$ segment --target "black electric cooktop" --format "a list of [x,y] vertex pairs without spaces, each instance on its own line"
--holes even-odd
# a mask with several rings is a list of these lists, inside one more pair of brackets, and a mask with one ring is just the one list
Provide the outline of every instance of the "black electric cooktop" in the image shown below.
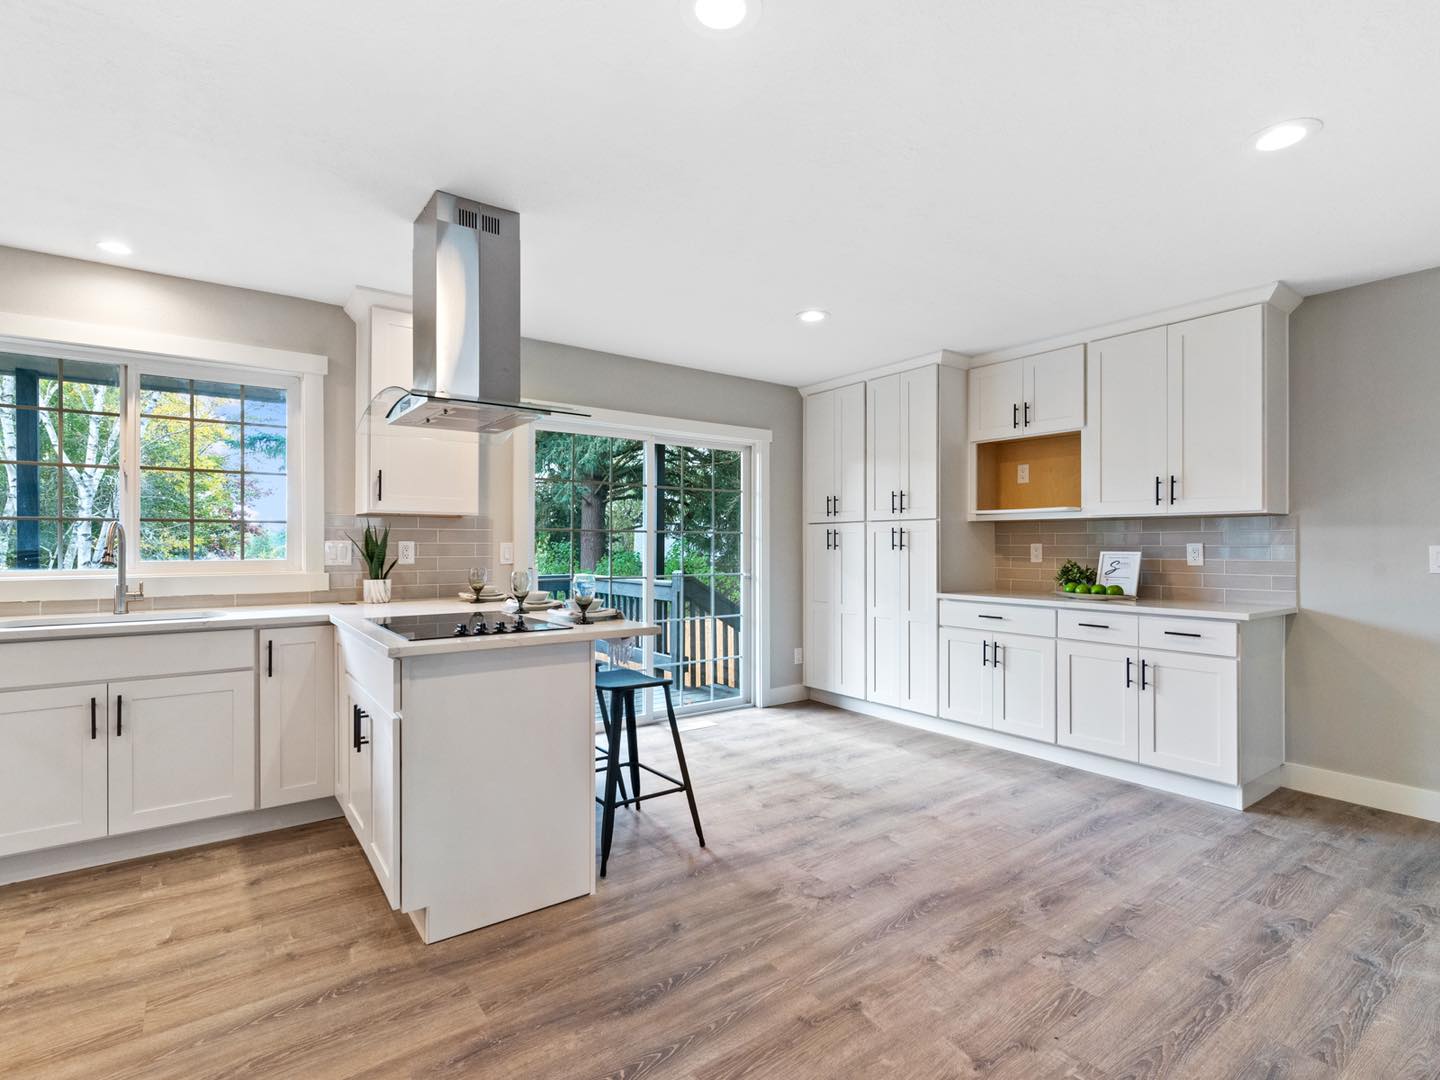
[[468,616],[453,613],[444,615],[403,616],[367,620],[408,640],[417,641],[469,637],[490,637],[570,629],[566,626],[527,617],[498,613],[478,613]]

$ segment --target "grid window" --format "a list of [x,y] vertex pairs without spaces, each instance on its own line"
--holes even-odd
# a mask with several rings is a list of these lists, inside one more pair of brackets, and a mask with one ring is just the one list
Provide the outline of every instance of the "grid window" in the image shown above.
[[87,568],[96,562],[102,528],[119,515],[119,495],[121,371],[117,365],[0,353],[0,570],[55,570]]
[[283,560],[287,555],[287,395],[284,389],[141,374],[139,398],[140,488],[140,555],[144,561]]

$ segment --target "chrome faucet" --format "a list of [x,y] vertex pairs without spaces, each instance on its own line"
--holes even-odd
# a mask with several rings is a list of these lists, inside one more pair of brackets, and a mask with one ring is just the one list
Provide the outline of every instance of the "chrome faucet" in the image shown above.
[[139,583],[133,592],[128,588],[126,549],[126,534],[120,522],[112,521],[105,527],[103,548],[98,564],[103,567],[112,567],[117,570],[118,578],[114,596],[114,614],[127,614],[129,600],[143,598],[143,582]]

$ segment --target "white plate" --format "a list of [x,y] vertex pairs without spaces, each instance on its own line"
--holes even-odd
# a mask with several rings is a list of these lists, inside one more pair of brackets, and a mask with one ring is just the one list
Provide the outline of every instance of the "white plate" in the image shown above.
[[[606,609],[592,609],[588,615],[588,621],[593,622],[619,619],[623,617],[623,613],[617,609],[608,608]],[[555,614],[576,623],[580,622],[580,612],[568,608]]]
[[468,591],[457,594],[459,599],[468,603],[489,603],[501,601],[506,599],[505,595],[497,592],[492,594],[488,593],[483,594],[477,599],[473,593]]

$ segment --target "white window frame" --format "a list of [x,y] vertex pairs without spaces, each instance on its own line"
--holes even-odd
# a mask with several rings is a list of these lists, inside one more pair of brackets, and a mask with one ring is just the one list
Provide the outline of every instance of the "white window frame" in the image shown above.
[[[215,595],[325,591],[330,583],[323,564],[324,516],[324,381],[329,359],[322,355],[150,332],[144,330],[0,313],[0,351],[120,365],[123,377],[121,416],[121,520],[127,531],[127,571],[132,583],[144,582],[146,596]],[[144,562],[139,558],[139,460],[138,381],[143,372],[251,385],[284,386],[287,390],[287,558],[283,560]],[[0,602],[108,599],[114,592],[115,572],[100,570],[0,570]]]

